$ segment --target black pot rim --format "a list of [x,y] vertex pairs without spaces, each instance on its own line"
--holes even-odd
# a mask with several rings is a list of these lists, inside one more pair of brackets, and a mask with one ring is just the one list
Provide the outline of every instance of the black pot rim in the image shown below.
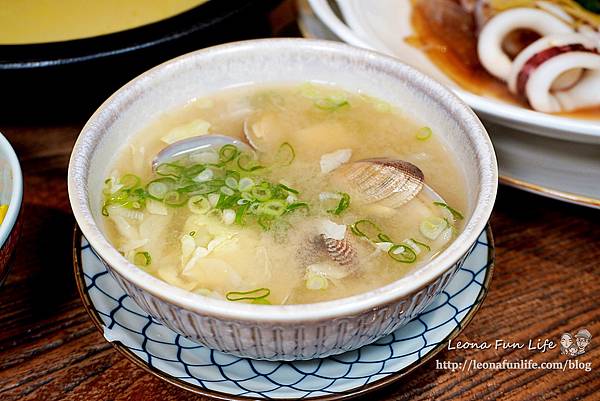
[[13,70],[34,69],[86,62],[165,44],[167,42],[173,41],[209,28],[235,15],[246,11],[251,8],[258,7],[267,8],[272,5],[274,1],[248,0],[210,0],[174,16],[138,27],[116,32],[92,37],[56,42],[33,44],[0,45],[0,70]]

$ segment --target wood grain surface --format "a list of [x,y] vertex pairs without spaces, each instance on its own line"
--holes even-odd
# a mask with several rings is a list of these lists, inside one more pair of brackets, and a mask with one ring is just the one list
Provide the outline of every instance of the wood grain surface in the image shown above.
[[[543,352],[528,349],[446,350],[399,382],[366,397],[372,400],[532,400],[599,400],[600,393],[600,212],[547,199],[506,187],[501,187],[491,223],[496,243],[496,266],[490,290],[482,307],[471,323],[455,341],[493,343],[498,339],[520,343],[548,339],[558,342],[561,334],[585,327],[594,335],[586,353],[578,358],[579,363],[592,363],[591,371],[576,369],[499,370],[477,369],[458,371],[437,368],[436,361],[469,361],[488,362],[530,360],[540,363],[566,361],[557,348]],[[16,261],[0,294],[0,401],[21,400],[201,400],[205,399],[165,383],[136,366],[116,352],[95,328],[78,297],[72,272],[71,242],[74,220],[69,207],[66,183],[66,171],[71,148],[84,121],[63,124],[10,125],[0,121],[0,129],[12,143],[21,160],[25,181],[23,234],[17,249]]]

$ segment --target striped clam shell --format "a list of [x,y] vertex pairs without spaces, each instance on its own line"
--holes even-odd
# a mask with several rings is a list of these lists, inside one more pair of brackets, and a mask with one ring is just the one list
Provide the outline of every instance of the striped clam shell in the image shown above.
[[344,165],[334,171],[335,175],[345,181],[364,202],[371,203],[378,202],[385,206],[396,208],[406,203],[419,194],[424,184],[424,174],[418,167],[408,161],[386,158],[372,158],[358,161]]
[[339,240],[327,237],[321,234],[320,236],[323,244],[328,255],[331,259],[340,265],[345,266],[352,265],[355,261],[357,256],[357,252],[348,239],[346,238]]

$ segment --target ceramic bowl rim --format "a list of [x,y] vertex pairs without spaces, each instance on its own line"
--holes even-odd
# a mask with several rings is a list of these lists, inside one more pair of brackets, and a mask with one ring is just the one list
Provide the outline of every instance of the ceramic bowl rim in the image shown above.
[[21,167],[17,156],[12,146],[6,137],[0,133],[0,148],[5,152],[5,156],[8,162],[12,177],[12,185],[9,206],[3,222],[0,226],[0,246],[3,246],[13,229],[15,225],[21,208],[23,192],[23,181]]
[[[276,323],[318,320],[355,315],[387,305],[422,289],[452,267],[471,247],[485,228],[492,211],[498,185],[497,164],[492,144],[483,126],[472,110],[461,100],[442,85],[414,69],[386,55],[329,41],[287,38],[283,39],[261,39],[230,43],[195,51],[165,62],[142,74],[125,85],[106,100],[90,118],[82,130],[74,146],[69,165],[68,178],[69,197],[76,220],[89,243],[103,260],[125,280],[166,302],[195,313],[223,318],[228,320]],[[77,185],[82,180],[87,181],[91,157],[102,134],[100,127],[110,121],[110,111],[126,104],[137,89],[151,85],[153,81],[179,66],[183,68],[195,60],[248,51],[269,53],[285,51],[297,54],[303,52],[320,52],[363,62],[374,68],[388,73],[391,79],[398,79],[397,75],[407,78],[423,92],[449,111],[462,126],[468,126],[471,141],[475,147],[481,184],[477,191],[477,200],[472,214],[464,230],[450,246],[430,262],[413,273],[387,285],[367,292],[336,300],[309,304],[283,305],[257,305],[229,302],[198,295],[170,285],[131,264],[108,242],[95,222],[88,203],[87,185]],[[85,141],[96,140],[95,146],[91,146]]]

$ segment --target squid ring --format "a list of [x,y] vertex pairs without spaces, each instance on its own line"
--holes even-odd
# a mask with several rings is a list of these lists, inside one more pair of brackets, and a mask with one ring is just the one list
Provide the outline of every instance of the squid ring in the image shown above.
[[[549,59],[535,69],[530,75],[525,87],[525,93],[530,104],[535,110],[546,112],[554,112],[567,111],[594,106],[600,104],[600,55],[590,51],[573,51],[558,55]],[[567,90],[553,92],[551,88],[554,81],[560,76],[566,72],[574,69],[586,69],[582,77],[574,86]]]
[[559,33],[573,33],[574,31],[570,26],[558,18],[542,10],[530,8],[514,8],[496,15],[491,19],[487,23],[480,32],[477,49],[479,58],[486,70],[496,77],[506,81],[510,74],[512,62],[502,49],[502,43],[506,36],[511,32],[518,29],[529,29],[538,33],[543,36]]

